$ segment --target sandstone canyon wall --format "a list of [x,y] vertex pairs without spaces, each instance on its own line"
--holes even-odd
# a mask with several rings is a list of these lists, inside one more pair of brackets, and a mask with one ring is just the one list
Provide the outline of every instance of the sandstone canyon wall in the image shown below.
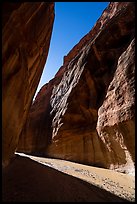
[[3,2],[2,13],[2,158],[3,166],[6,166],[13,155],[17,147],[19,136],[26,121],[26,118],[30,107],[44,67],[48,53],[54,19],[54,3],[38,2],[26,2],[22,3],[14,2]]
[[82,38],[78,44],[64,58],[64,63],[55,76],[50,82],[42,87],[31,107],[28,117],[20,138],[17,151],[58,158],[69,160],[91,165],[118,170],[124,172],[129,173],[134,171],[134,163],[135,159],[134,152],[135,149],[134,144],[134,119],[135,91],[134,82],[135,84],[134,73],[135,69],[134,62],[134,48],[135,42],[134,38],[135,20],[135,7],[134,2],[111,2],[90,32]]

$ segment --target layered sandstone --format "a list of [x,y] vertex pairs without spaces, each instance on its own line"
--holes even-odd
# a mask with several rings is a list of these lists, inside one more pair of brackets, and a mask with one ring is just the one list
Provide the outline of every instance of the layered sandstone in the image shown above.
[[7,2],[3,3],[2,14],[2,148],[3,164],[4,166],[8,164],[9,160],[13,155],[17,147],[19,136],[20,135],[26,119],[30,106],[41,76],[47,57],[52,30],[54,18],[54,3],[36,2],[29,2],[19,3]]
[[107,91],[104,101],[101,107],[99,108],[98,113],[97,131],[101,139],[107,148],[108,152],[110,152],[112,161],[112,167],[115,162],[116,164],[116,168],[120,170],[124,170],[132,173],[134,169],[135,155],[135,40],[133,40],[128,47],[125,52],[123,52],[118,61],[117,69],[116,70],[113,79],[110,84]]
[[29,153],[42,154],[46,156],[54,157],[107,168],[117,169],[121,171],[129,172],[130,167],[134,170],[134,94],[135,90],[134,85],[134,23],[135,14],[133,2],[111,2],[93,28],[69,53],[64,59],[64,64],[56,75],[55,78],[42,88],[33,104],[29,113],[28,118],[19,141],[18,150]]
[[94,38],[100,31],[103,27],[105,25],[106,25],[113,16],[118,14],[123,8],[124,10],[126,6],[127,7],[130,2],[111,2],[108,7],[104,10],[101,16],[97,21],[91,30],[81,39],[79,43],[74,46],[72,50],[66,55],[68,56],[64,56],[64,65],[68,64],[78,53],[82,48],[82,47],[86,45],[86,43]]

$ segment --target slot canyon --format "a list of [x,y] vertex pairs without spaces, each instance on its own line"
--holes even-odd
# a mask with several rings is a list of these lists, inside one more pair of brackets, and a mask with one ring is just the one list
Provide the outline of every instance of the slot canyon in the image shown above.
[[[131,202],[135,201],[135,183],[134,179],[135,175],[135,2],[110,2],[108,6],[104,11],[93,27],[70,51],[64,58],[63,64],[53,78],[40,89],[33,102],[33,99],[41,77],[47,58],[56,14],[54,8],[54,2],[33,2],[15,3],[5,2],[2,6],[2,191],[3,201],[14,202],[83,202]],[[46,166],[44,163],[51,164]]]

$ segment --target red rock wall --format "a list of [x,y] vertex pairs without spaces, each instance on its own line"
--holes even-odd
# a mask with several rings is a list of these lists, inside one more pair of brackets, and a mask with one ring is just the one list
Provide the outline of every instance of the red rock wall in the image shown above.
[[121,169],[129,172],[133,172],[134,168],[135,156],[135,39],[133,39],[128,48],[122,54],[119,58],[117,68],[114,75],[113,79],[109,85],[105,99],[102,105],[98,111],[98,119],[97,128],[98,134],[101,139],[106,146],[108,151],[111,157],[109,155],[109,160],[111,160],[112,168],[114,163],[116,168],[121,171]]
[[54,18],[54,3],[35,2],[13,3],[7,2],[3,3],[2,14],[2,145],[3,165],[8,164],[9,160],[13,155],[17,147],[19,136],[25,123],[28,112],[32,102],[33,97],[37,88],[47,57],[49,47],[53,24]]
[[131,3],[129,2],[111,2],[107,8],[103,11],[101,16],[97,21],[91,30],[80,40],[78,44],[75,45],[67,55],[68,56],[64,56],[64,65],[68,64],[78,53],[86,44],[87,43],[95,38],[95,37],[100,31],[103,27],[105,25],[106,25],[113,16],[118,14],[123,9]]
[[[94,27],[69,53],[65,58],[64,64],[56,75],[54,79],[50,81],[45,90],[42,88],[35,101],[28,116],[28,121],[25,126],[19,142],[18,151],[28,152],[32,152],[36,154],[40,153],[46,156],[56,157],[102,167],[117,169],[128,172],[129,164],[134,168],[134,128],[134,118],[134,68],[132,65],[132,77],[127,77],[126,83],[129,83],[129,88],[124,91],[124,77],[128,75],[131,63],[134,64],[134,23],[135,11],[133,2],[111,2]],[[115,82],[118,74],[120,86],[118,84],[116,89],[119,89],[124,98],[122,107],[127,107],[126,103],[126,99],[132,98],[130,104],[132,111],[126,111],[126,117],[129,121],[127,129],[122,131],[120,127],[121,121],[125,128],[127,120],[123,116],[119,117],[120,111],[115,104],[119,103],[120,96],[115,94],[113,98],[109,97],[106,103],[106,97],[111,83]],[[103,123],[109,124],[110,119],[108,115],[110,106],[117,110],[115,114],[117,119],[112,125],[113,133],[112,135],[108,133],[107,128]],[[106,113],[105,118],[100,114],[102,109]],[[116,131],[114,131],[115,124],[120,124]],[[115,145],[123,139],[122,145]],[[107,137],[109,137],[109,146],[107,143]],[[41,99],[45,97],[44,101],[41,104]],[[48,103],[48,109],[44,106]],[[43,124],[39,128],[37,124]],[[128,137],[126,131],[130,131]],[[116,137],[120,138],[116,143]],[[108,106],[110,100],[112,105]],[[33,117],[33,114],[37,115],[38,117]],[[108,136],[104,137],[106,131]],[[41,117],[46,113],[46,117]],[[130,140],[130,146],[127,141]],[[109,118],[107,122],[106,116]]]

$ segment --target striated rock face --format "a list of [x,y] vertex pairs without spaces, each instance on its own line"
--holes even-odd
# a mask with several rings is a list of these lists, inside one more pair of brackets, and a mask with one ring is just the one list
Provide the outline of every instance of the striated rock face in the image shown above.
[[124,170],[131,173],[134,171],[135,153],[135,41],[134,38],[126,50],[119,58],[117,68],[114,75],[113,79],[109,85],[105,99],[102,105],[98,111],[98,117],[97,128],[98,134],[103,142],[107,149],[107,156],[110,161],[111,166],[113,169],[113,163],[119,171]]
[[17,147],[19,136],[26,121],[26,119],[30,106],[41,76],[46,60],[48,52],[49,46],[52,30],[54,18],[54,3],[35,2],[13,3],[7,2],[3,3],[2,18],[2,136],[2,144],[3,166],[7,165],[9,161]]
[[105,26],[109,21],[109,20],[119,13],[123,9],[128,6],[129,2],[113,2],[109,4],[109,5],[104,11],[101,16],[97,21],[93,28],[91,29],[89,33],[88,33],[81,39],[79,43],[75,45],[71,51],[66,55],[68,56],[64,56],[64,65],[68,64],[78,53],[82,48],[84,46],[89,42],[87,41],[93,40],[98,33],[100,32],[104,25]]
[[18,150],[29,153],[42,154],[46,156],[55,157],[92,165],[129,172],[134,170],[134,100],[135,96],[134,77],[134,45],[135,11],[133,2],[111,2],[93,28],[64,58],[64,64],[56,75],[54,79],[44,86],[38,94],[36,99],[33,104],[26,123],[19,141]]
[[57,77],[56,77],[49,82],[50,83],[44,85],[39,92],[37,96],[30,109],[28,117],[25,125],[20,136],[19,142],[18,145],[18,150],[28,152],[26,153],[30,153],[33,152],[38,154],[36,155],[41,155],[45,150],[50,140],[51,131],[51,125],[52,117],[50,117],[51,106],[50,103],[50,98],[52,93],[53,87],[59,83],[61,79],[62,75],[61,71]]

